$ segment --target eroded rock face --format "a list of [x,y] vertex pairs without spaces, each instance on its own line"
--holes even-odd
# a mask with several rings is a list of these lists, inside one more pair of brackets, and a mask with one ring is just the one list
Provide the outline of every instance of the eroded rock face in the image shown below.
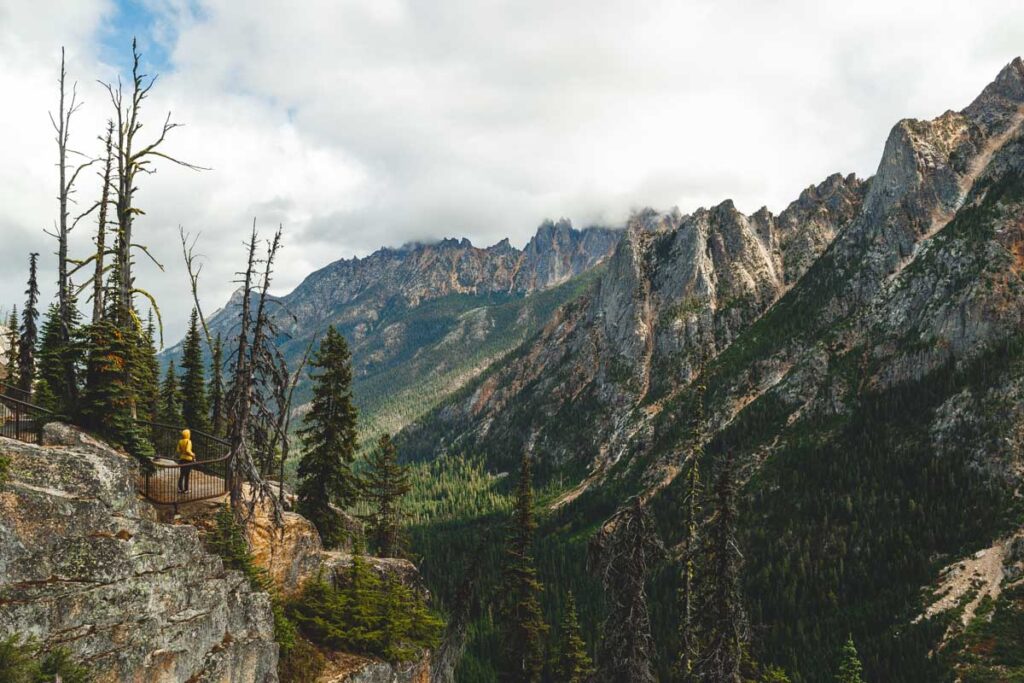
[[99,683],[127,681],[176,683],[182,681],[276,683],[277,651],[268,595],[253,591],[240,572],[225,571],[220,559],[204,551],[195,527],[159,523],[152,508],[135,494],[136,466],[131,459],[64,425],[48,425],[45,434],[46,448],[0,438],[0,451],[12,460],[11,479],[0,488],[0,633],[38,637],[45,645],[67,647],[76,659],[92,667]]
[[[700,363],[713,359],[779,299],[859,213],[869,184],[855,177],[836,174],[809,188],[777,217],[765,208],[747,217],[729,200],[686,216],[675,210],[664,214],[648,209],[634,215],[599,281],[586,294],[558,311],[536,340],[494,368],[468,392],[424,419],[433,435],[444,435],[416,456],[425,458],[446,449],[497,454],[531,451],[559,461],[587,458],[599,469],[619,460],[633,437],[643,438],[643,419],[627,424],[629,411],[648,401],[657,412],[660,399],[688,383]],[[414,424],[401,441],[406,453],[423,441]]]

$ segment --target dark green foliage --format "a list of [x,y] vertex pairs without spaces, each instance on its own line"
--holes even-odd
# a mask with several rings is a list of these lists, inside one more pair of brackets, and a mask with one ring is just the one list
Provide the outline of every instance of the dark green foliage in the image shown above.
[[224,407],[223,354],[221,337],[219,333],[215,338],[211,356],[210,375],[208,387],[208,393],[210,405],[210,427],[213,434],[220,435],[226,433]]
[[304,449],[298,468],[300,482],[297,490],[298,510],[315,524],[325,545],[329,547],[336,545],[342,540],[344,531],[338,516],[331,506],[347,508],[355,502],[358,492],[357,480],[351,469],[357,446],[356,420],[358,415],[352,401],[350,355],[346,341],[333,327],[329,327],[310,366],[319,372],[311,375],[313,382],[313,397],[309,412],[304,416],[303,427],[299,432]]
[[742,585],[742,556],[738,539],[737,478],[735,457],[730,450],[724,458],[714,489],[714,513],[709,523],[702,552],[699,582],[697,620],[701,650],[693,666],[693,674],[696,680],[720,683],[742,683],[741,669],[749,642],[748,622],[743,604]]
[[571,590],[567,595],[564,614],[560,627],[559,637],[552,667],[552,673],[554,680],[563,683],[586,683],[595,672],[592,662],[587,652],[585,643],[582,637],[577,612],[576,602]]
[[156,422],[160,414],[160,371],[155,338],[156,332],[153,320],[152,310],[150,310],[146,327],[140,340],[139,351],[139,361],[135,366],[136,380],[136,392],[138,396],[138,418]]
[[[78,392],[77,382],[82,358],[82,346],[74,336],[66,340],[62,333],[57,304],[52,304],[48,309],[42,328],[37,368],[37,375],[42,385],[38,387],[40,404],[63,416],[72,417],[78,414],[77,396]],[[76,307],[72,309],[74,327],[77,331],[79,319]]]
[[704,417],[704,387],[701,368],[694,383],[695,403],[696,408],[692,418],[693,425],[689,446],[689,467],[686,477],[685,498],[683,502],[683,535],[680,546],[682,568],[678,596],[679,610],[678,621],[679,651],[673,677],[680,681],[689,681],[692,675],[694,664],[699,660],[701,653],[697,623],[697,566],[700,550],[699,526],[702,518],[701,501],[703,490],[700,474],[700,469],[705,432]]
[[[941,657],[951,665],[964,683],[977,683],[993,681],[1024,681],[1024,585],[1018,584],[1007,587],[1005,583],[1002,593],[994,600],[989,596],[983,597],[976,608],[974,616],[964,628],[957,623],[953,625],[954,635],[940,653]],[[1016,555],[1011,548],[1010,555]]]
[[773,666],[768,666],[764,671],[759,679],[760,683],[791,683],[791,680],[785,670],[781,668]]
[[202,347],[197,311],[194,307],[191,315],[189,327],[183,342],[183,352],[181,360],[181,409],[183,424],[189,428],[206,432],[210,431],[210,411],[207,394]]
[[362,499],[370,505],[370,512],[365,516],[369,527],[369,538],[379,554],[385,557],[399,557],[402,551],[400,535],[403,520],[402,499],[411,489],[408,468],[398,463],[397,452],[389,436],[385,434],[380,437],[377,447],[367,458],[366,467],[360,478],[360,490]]
[[9,475],[10,465],[10,458],[4,455],[0,455],[0,485],[2,485],[7,479]]
[[18,386],[23,392],[32,393],[35,377],[35,357],[38,340],[38,323],[39,313],[38,309],[39,293],[37,278],[37,267],[38,253],[31,253],[29,259],[29,275],[26,292],[26,303],[22,315],[22,322],[19,341],[19,355]]
[[144,366],[141,356],[145,341],[141,330],[115,325],[111,318],[104,318],[87,328],[88,360],[86,371],[86,388],[83,398],[81,412],[85,425],[125,448],[132,455],[143,459],[153,457],[153,448],[143,430],[135,421],[139,405],[138,389],[143,378],[140,371]]
[[543,587],[539,580],[533,557],[534,536],[537,526],[533,516],[533,492],[531,458],[525,454],[522,459],[509,534],[506,542],[501,626],[503,653],[501,680],[532,683],[540,680],[544,665],[544,637],[548,628],[539,604]]
[[243,528],[229,505],[222,505],[216,515],[214,528],[207,536],[205,540],[207,547],[222,558],[226,568],[241,571],[249,581],[252,587],[257,590],[268,590],[270,583],[266,571],[256,565],[251,553]]
[[842,649],[835,678],[835,683],[864,683],[862,676],[862,666],[852,636],[849,636]]
[[13,307],[7,322],[7,329],[6,336],[7,350],[4,365],[4,382],[9,385],[15,387],[20,387],[19,368],[19,350],[18,319],[16,307]]
[[167,366],[164,379],[160,385],[158,413],[158,422],[172,426],[184,426],[184,419],[182,415],[182,402],[180,385],[174,364],[172,360]]
[[89,669],[74,662],[68,651],[61,648],[45,651],[33,640],[23,640],[15,635],[0,640],[0,683],[51,683],[59,676],[62,683],[89,683],[93,677]]
[[367,564],[365,559],[357,553],[345,578],[345,585],[339,588],[319,578],[307,582],[300,594],[287,605],[287,615],[298,627],[302,635],[313,643],[335,650],[380,657],[393,662],[415,659],[424,648],[433,648],[438,644],[443,623],[426,608],[425,602],[395,577],[380,578]]

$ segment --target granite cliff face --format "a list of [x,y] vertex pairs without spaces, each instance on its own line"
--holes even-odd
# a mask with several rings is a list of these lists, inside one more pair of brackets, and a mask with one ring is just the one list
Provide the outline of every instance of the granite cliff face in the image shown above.
[[11,459],[11,479],[0,487],[0,633],[37,637],[45,646],[69,648],[76,660],[90,666],[99,682],[178,683],[182,681],[248,683],[277,681],[277,647],[268,595],[252,591],[242,574],[224,569],[220,559],[205,552],[195,527],[161,524],[150,506],[136,497],[134,461],[71,428],[54,423],[46,427],[46,448],[0,438],[0,452]]
[[492,367],[481,381],[423,421],[433,430],[440,426],[446,441],[426,444],[413,426],[405,441],[419,456],[429,456],[422,446],[477,451],[518,453],[525,449],[562,460],[601,455],[593,464],[604,468],[607,459],[616,460],[622,435],[630,432],[620,417],[644,402],[657,407],[659,400],[690,380],[700,363],[712,359],[783,295],[859,211],[869,184],[854,177],[835,175],[808,189],[778,216],[763,208],[749,217],[739,212],[731,201],[687,215],[646,210],[631,217],[624,236],[597,282],[580,299],[558,311],[542,332],[506,362]]

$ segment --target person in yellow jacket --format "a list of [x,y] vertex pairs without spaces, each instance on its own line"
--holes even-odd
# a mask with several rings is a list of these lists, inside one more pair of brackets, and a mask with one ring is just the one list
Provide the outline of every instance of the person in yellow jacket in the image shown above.
[[191,435],[189,428],[182,431],[182,438],[177,445],[178,462],[182,465],[179,469],[179,477],[177,487],[179,493],[189,493],[189,482],[191,470],[195,461],[195,455],[192,448]]

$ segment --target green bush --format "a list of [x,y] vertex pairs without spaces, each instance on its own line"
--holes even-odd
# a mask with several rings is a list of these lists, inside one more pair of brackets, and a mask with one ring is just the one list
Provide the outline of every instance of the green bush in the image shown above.
[[62,683],[88,683],[92,678],[89,669],[73,662],[68,651],[60,648],[44,652],[36,641],[24,640],[15,635],[0,640],[0,680],[4,683],[52,683],[59,674]]
[[319,577],[308,582],[298,596],[287,605],[287,615],[298,627],[302,635],[314,643],[336,650],[379,657],[392,662],[408,661],[417,657],[421,649],[437,647],[444,622],[427,608],[425,601],[395,577],[379,578],[362,558],[356,555],[348,575],[346,585],[338,588]]

